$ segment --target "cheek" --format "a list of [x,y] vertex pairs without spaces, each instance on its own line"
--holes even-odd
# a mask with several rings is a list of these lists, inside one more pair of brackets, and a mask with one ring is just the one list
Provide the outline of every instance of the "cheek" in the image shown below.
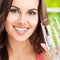
[[13,15],[9,14],[8,15],[6,19],[5,26],[6,30],[8,27],[9,29],[11,25],[12,27],[12,25],[15,21],[15,17],[14,19]]
[[11,23],[17,20],[18,18],[18,16],[16,15],[12,15],[10,12],[7,17],[6,21],[11,22]]
[[33,18],[29,20],[29,22],[32,27],[36,27],[38,23],[38,16],[37,18]]

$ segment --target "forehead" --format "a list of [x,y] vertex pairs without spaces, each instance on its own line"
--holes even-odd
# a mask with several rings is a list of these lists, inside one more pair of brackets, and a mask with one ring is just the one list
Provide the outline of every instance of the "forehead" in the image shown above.
[[23,7],[28,8],[26,7],[31,8],[31,7],[34,8],[36,7],[37,9],[39,2],[39,0],[13,0],[13,1],[12,5],[22,8]]

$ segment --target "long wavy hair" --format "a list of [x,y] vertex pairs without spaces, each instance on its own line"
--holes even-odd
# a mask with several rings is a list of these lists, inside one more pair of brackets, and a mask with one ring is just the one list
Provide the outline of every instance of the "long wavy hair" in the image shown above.
[[6,35],[4,31],[4,27],[6,18],[10,9],[12,2],[12,0],[0,0],[0,60],[8,60],[8,56],[6,44],[7,44],[6,40],[6,36],[4,35]]
[[[14,0],[0,0],[1,1],[0,4],[0,60],[8,60],[9,55],[8,57],[7,47],[8,43],[7,38],[7,33],[4,26],[5,25],[5,21],[9,11],[12,4],[12,1]],[[44,0],[39,0],[38,13],[38,17],[39,17],[38,21],[38,25],[37,25],[36,29],[30,38],[30,42],[34,48],[35,52],[38,54],[44,51],[44,50],[41,46],[40,44],[43,43],[45,43],[42,30],[41,25],[42,24],[40,24],[43,19],[47,17],[47,14],[45,2]]]

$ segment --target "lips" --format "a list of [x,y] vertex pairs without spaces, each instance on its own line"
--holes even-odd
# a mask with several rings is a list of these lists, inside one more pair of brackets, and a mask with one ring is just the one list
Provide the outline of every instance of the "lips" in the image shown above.
[[14,26],[15,31],[20,35],[23,35],[27,32],[29,28],[27,27],[18,27]]

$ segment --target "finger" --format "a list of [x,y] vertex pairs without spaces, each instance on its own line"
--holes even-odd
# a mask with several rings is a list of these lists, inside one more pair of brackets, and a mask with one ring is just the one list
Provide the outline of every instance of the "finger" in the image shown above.
[[41,43],[41,45],[47,53],[48,49],[45,43]]

